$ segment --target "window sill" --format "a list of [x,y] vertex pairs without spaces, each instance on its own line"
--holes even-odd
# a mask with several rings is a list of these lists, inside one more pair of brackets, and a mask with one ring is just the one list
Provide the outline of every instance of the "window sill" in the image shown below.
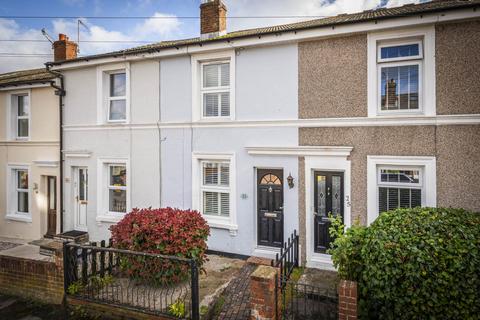
[[230,122],[236,120],[232,117],[203,117],[199,119],[195,122],[204,122],[208,123],[213,122]]
[[107,214],[109,213],[102,215],[98,215],[96,218],[97,223],[115,223],[115,224],[122,220],[124,216],[124,214]]
[[210,217],[206,215],[203,215],[204,219],[206,220],[209,227],[217,229],[225,229],[229,230],[231,236],[236,236],[237,234],[238,229],[238,225],[231,223],[229,218],[222,218]]
[[392,110],[388,111],[377,111],[376,115],[374,116],[379,117],[390,117],[394,116],[397,117],[422,116],[426,116],[424,112],[422,110],[416,111],[418,110],[413,111],[397,110]]
[[115,126],[128,125],[129,123],[125,120],[119,120],[117,121],[109,120],[105,122],[104,125],[111,126]]
[[9,220],[21,222],[32,223],[32,219],[31,216],[29,216],[21,214],[14,213],[10,213],[5,216],[6,221],[7,220]]

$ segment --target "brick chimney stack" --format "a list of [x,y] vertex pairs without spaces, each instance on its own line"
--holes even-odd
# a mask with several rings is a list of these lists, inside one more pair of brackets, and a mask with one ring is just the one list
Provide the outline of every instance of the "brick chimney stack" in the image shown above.
[[78,46],[76,42],[70,41],[68,37],[64,34],[59,34],[59,39],[53,43],[54,55],[54,61],[60,61],[74,59],[77,57],[77,48]]
[[226,34],[226,21],[227,9],[225,5],[222,0],[202,0],[202,4],[200,6],[200,10],[201,38],[206,39],[221,36]]

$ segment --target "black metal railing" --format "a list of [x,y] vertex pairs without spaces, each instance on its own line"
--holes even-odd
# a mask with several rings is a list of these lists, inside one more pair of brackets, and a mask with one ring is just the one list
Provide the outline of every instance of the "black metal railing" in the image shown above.
[[[333,289],[323,287],[289,280],[283,281],[277,278],[276,287],[276,300],[281,299],[280,303],[277,303],[276,318],[286,320],[294,319],[311,320],[323,320],[338,319],[338,297],[336,291]],[[279,289],[280,285],[283,289]]]
[[283,283],[288,280],[295,267],[299,267],[299,237],[295,229],[293,233],[280,249],[280,254],[277,253],[275,259],[271,261],[271,266],[280,268],[280,278]]
[[88,301],[116,306],[151,314],[174,318],[199,320],[199,270],[196,260],[179,257],[117,249],[101,241],[98,246],[95,242],[85,245],[70,243],[64,243],[64,279],[65,293],[69,296]]

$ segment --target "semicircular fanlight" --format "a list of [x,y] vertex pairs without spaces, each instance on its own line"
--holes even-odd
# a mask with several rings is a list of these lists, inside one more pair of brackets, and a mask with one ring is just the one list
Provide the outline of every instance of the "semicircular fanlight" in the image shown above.
[[263,176],[260,182],[260,184],[265,185],[281,185],[281,181],[279,177],[273,174],[267,174]]

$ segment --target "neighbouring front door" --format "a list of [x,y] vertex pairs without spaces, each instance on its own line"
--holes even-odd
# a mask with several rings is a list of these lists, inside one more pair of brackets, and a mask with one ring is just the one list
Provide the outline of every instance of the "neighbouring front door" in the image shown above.
[[82,231],[87,231],[87,216],[88,194],[88,169],[84,167],[78,167],[74,169],[74,182],[73,186],[74,190],[74,199],[75,221],[75,229]]
[[329,214],[336,216],[341,216],[343,222],[344,214],[344,205],[343,196],[344,198],[343,176],[343,172],[315,172],[314,175],[314,251],[317,253],[326,253],[326,251],[330,246],[331,239],[329,233],[330,223],[328,219]]
[[57,207],[56,179],[56,176],[47,176],[47,235],[52,236],[56,234]]
[[257,193],[258,223],[258,245],[277,247],[281,247],[283,243],[283,171],[278,169],[257,169]]

